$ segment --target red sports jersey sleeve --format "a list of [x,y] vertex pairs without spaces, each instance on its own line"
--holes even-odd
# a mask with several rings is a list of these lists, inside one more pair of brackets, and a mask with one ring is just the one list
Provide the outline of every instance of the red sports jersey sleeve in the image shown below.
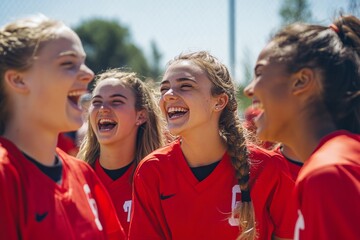
[[127,235],[130,222],[130,217],[132,201],[132,183],[131,179],[133,170],[134,168],[134,164],[130,167],[127,170],[121,177],[115,180],[111,179],[104,170],[101,166],[98,159],[93,166],[96,173],[106,188],[111,198],[116,210],[119,219],[121,224],[124,230]]
[[15,145],[0,137],[0,239],[116,239],[126,239],[125,235],[116,216],[114,208],[105,189],[91,168],[85,163],[69,156],[59,149],[57,152],[63,167],[61,183],[57,184],[42,172],[35,165],[25,158]]
[[296,220],[296,209],[295,204],[290,200],[294,189],[295,179],[293,178],[292,171],[295,166],[290,167],[287,160],[281,155],[274,151],[265,150],[254,146],[249,146],[250,154],[249,156],[252,163],[250,180],[251,182],[251,195],[253,204],[255,211],[257,230],[259,239],[271,239],[273,235],[274,235],[280,238],[293,238],[293,231]]
[[360,229],[359,225],[360,213],[359,202],[360,204],[360,135],[356,135],[345,131],[337,131],[324,138],[311,156],[305,163],[300,173],[296,183],[295,192],[295,201],[297,204],[299,216],[296,223],[294,239],[325,239],[330,240],[341,239],[354,240],[360,238]]

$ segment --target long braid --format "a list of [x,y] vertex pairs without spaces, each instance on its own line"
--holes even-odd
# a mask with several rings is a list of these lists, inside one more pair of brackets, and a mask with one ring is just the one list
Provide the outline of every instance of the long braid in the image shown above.
[[244,137],[242,125],[236,111],[237,105],[235,98],[231,98],[220,119],[221,132],[226,140],[228,148],[228,153],[231,158],[232,164],[235,169],[238,182],[240,187],[242,200],[241,204],[236,207],[235,212],[239,217],[239,226],[241,230],[241,233],[238,239],[255,239],[256,236],[255,219],[253,207],[250,197],[249,175],[250,169],[250,163],[248,159],[248,154],[245,137]]

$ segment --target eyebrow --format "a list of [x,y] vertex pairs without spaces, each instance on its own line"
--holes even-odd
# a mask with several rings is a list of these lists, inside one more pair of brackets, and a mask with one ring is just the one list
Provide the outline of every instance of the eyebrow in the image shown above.
[[[192,79],[193,78],[182,77],[175,80],[178,82],[189,81],[191,81],[195,83],[197,83],[196,80]],[[166,79],[164,80],[159,84],[161,84],[170,83],[168,82],[170,81]]]
[[58,56],[58,58],[60,58],[66,56],[77,57],[84,58],[87,56],[83,55],[79,55],[77,52],[73,51],[63,51],[65,52],[60,52]]
[[[127,97],[121,94],[114,94],[110,96],[112,98],[116,97],[120,97],[125,99],[129,99]],[[92,99],[97,98],[102,98],[102,96],[100,95],[96,95],[92,97]]]

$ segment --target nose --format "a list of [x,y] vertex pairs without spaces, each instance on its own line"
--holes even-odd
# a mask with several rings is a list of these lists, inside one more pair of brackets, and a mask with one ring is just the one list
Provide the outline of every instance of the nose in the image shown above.
[[163,96],[164,101],[167,101],[176,100],[178,97],[175,92],[171,89],[168,90],[168,92],[167,90]]
[[81,81],[86,83],[88,84],[92,79],[93,81],[94,76],[94,72],[87,66],[84,64],[82,64],[81,69],[82,74],[81,75]]
[[110,112],[110,110],[108,106],[107,107],[106,103],[103,103],[100,108],[99,111],[101,113],[106,113]]
[[243,91],[245,96],[249,97],[249,98],[253,97],[254,93],[253,95],[253,81],[251,82],[245,87]]

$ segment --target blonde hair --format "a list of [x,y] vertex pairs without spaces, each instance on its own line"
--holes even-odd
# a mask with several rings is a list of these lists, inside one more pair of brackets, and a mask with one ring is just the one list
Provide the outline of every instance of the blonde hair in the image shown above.
[[[221,114],[219,122],[220,133],[227,143],[227,150],[236,171],[236,177],[242,193],[249,195],[250,190],[249,183],[249,176],[250,166],[242,125],[237,113],[237,104],[235,87],[228,70],[227,67],[216,58],[206,51],[201,51],[192,53],[181,54],[169,62],[168,66],[178,61],[189,60],[201,68],[206,73],[208,78],[213,84],[211,91],[213,96],[225,93],[229,98],[229,102]],[[238,239],[255,239],[256,234],[254,212],[253,207],[251,202],[243,201],[234,212],[239,214],[240,229],[241,233]]]
[[9,99],[5,90],[4,77],[5,72],[11,69],[19,71],[25,71],[31,67],[37,54],[45,44],[49,40],[53,39],[57,36],[55,31],[61,26],[65,25],[61,22],[50,19],[41,14],[30,17],[16,20],[4,26],[0,30],[0,117],[0,135],[4,133],[7,122],[11,115]]
[[[142,158],[158,148],[164,145],[164,141],[162,132],[164,127],[164,122],[161,117],[161,113],[156,101],[155,96],[152,91],[147,85],[147,84],[140,80],[134,72],[125,72],[117,68],[113,69],[110,69],[98,75],[95,80],[94,88],[102,81],[106,79],[113,78],[118,80],[119,84],[123,85],[133,91],[135,98],[135,109],[138,111],[145,109],[147,113],[147,121],[139,126],[137,135],[135,157],[135,166],[139,163]],[[80,147],[77,157],[84,160],[90,164],[93,164],[100,155],[100,145],[90,124],[88,124],[88,128]]]

